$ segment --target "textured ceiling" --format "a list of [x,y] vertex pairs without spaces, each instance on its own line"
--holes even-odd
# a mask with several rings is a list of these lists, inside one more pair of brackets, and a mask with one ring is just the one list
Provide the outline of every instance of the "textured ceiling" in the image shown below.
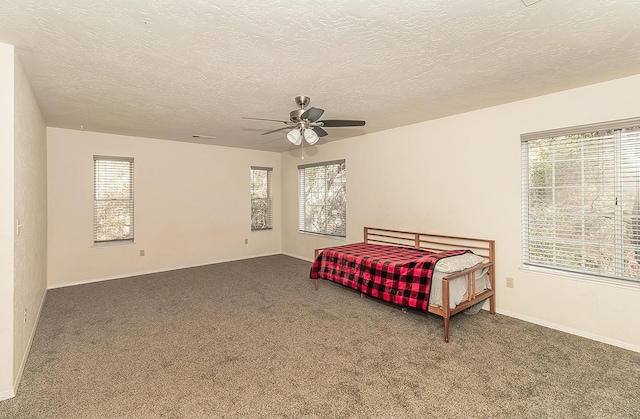
[[[287,120],[289,112],[297,108],[292,98],[300,94],[311,96],[311,106],[325,109],[325,119],[365,119],[365,127],[327,128],[328,134],[316,146],[331,141],[640,73],[640,1],[588,0],[525,0],[332,0],[314,1],[272,0],[259,1],[151,0],[2,0],[0,7],[0,42],[15,45],[48,126],[184,141],[276,151],[289,150],[284,131],[262,136],[262,132],[285,126],[276,122],[243,120],[242,116]],[[210,135],[218,138],[193,140],[193,134]]]

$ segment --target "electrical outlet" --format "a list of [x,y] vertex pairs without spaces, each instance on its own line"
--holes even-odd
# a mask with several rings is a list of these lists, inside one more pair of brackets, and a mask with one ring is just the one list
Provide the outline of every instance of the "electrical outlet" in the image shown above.
[[139,255],[142,256],[140,257],[145,256],[145,250],[143,249],[142,248],[139,252]]
[[27,308],[24,308],[24,323],[28,322],[27,321]]
[[248,238],[245,238],[244,241],[245,244],[248,244],[249,240],[248,242]]
[[509,288],[514,288],[514,279],[510,277],[507,277],[506,280],[506,287]]

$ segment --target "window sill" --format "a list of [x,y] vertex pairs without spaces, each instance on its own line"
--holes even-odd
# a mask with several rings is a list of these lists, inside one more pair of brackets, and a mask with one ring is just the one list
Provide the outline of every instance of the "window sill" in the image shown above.
[[91,247],[98,248],[121,246],[132,245],[136,244],[134,240],[125,240],[121,241],[99,242],[94,242]]
[[346,241],[346,237],[337,236],[310,232],[302,231],[298,230],[299,235],[300,234],[307,235],[318,237],[328,238],[342,241]]
[[636,282],[631,280],[618,279],[601,276],[577,273],[549,268],[525,265],[521,265],[520,270],[532,273],[572,280],[590,283],[594,283],[603,285],[640,291],[640,282]]

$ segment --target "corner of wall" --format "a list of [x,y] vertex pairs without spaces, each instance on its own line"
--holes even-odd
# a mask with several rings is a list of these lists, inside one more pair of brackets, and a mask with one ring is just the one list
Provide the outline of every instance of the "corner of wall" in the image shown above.
[[0,189],[6,194],[0,202],[0,399],[9,398],[15,396],[15,390],[13,384],[13,332],[14,270],[13,260],[14,248],[14,120],[14,46],[0,43]]
[[11,236],[13,241],[13,301],[11,305],[13,312],[12,336],[13,340],[13,358],[12,379],[14,392],[16,391],[27,359],[46,292],[47,278],[47,179],[46,126],[29,81],[18,57],[14,52],[13,96],[14,100],[13,118],[13,196],[14,220],[11,225],[20,225]]

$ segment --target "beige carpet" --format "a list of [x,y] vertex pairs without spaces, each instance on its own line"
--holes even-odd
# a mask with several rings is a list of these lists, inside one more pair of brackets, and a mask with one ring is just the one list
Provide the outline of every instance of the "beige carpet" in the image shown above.
[[0,402],[0,417],[21,418],[237,418],[270,417],[535,418],[640,418],[640,354],[483,311],[475,316],[460,314],[451,320],[451,343],[443,343],[442,318],[413,311],[403,314],[399,308],[370,299],[361,299],[357,292],[323,281],[317,293],[308,275],[310,263],[281,255],[49,290],[17,397]]

